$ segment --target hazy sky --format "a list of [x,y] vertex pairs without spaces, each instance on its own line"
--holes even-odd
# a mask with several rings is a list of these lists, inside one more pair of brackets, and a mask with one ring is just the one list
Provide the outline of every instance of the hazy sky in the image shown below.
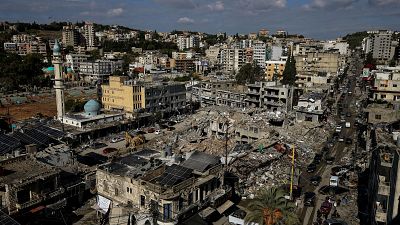
[[265,28],[273,32],[278,29],[284,29],[291,33],[298,33],[310,37],[322,39],[335,38],[351,32],[372,29],[387,29],[400,30],[400,0],[0,0],[0,21],[15,21],[47,23],[53,21],[69,21],[74,22],[82,20],[106,24],[119,24],[134,28],[162,31],[170,31],[174,29],[200,31],[209,33],[226,32],[230,34],[256,32],[261,28]]

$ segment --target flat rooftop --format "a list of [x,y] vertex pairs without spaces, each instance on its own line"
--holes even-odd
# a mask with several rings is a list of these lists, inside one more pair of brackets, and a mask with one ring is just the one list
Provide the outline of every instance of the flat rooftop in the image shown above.
[[40,177],[45,177],[53,175],[58,173],[58,170],[39,162],[25,155],[14,158],[6,160],[0,162],[0,184],[14,184],[12,183],[21,184],[26,181],[30,181]]

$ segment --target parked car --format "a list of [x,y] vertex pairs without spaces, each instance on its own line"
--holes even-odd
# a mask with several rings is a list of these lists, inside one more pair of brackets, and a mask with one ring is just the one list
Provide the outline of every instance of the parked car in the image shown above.
[[158,130],[157,129],[154,133],[157,135],[162,133],[162,131]]
[[106,148],[103,150],[103,154],[107,154],[117,151],[117,149],[115,148]]
[[340,176],[348,172],[349,170],[348,168],[339,166],[337,167],[333,167],[331,170],[331,175],[334,176]]
[[342,136],[341,135],[338,139],[339,142],[344,142],[344,137]]
[[311,184],[315,185],[313,186],[318,186],[322,179],[321,176],[317,176],[319,175],[315,176],[312,176],[310,179]]
[[329,215],[332,208],[332,203],[331,203],[328,201],[324,201],[321,205],[320,210],[323,215]]
[[316,171],[317,167],[318,166],[314,163],[312,163],[307,166],[307,171],[308,173],[312,173]]
[[352,139],[350,138],[346,138],[345,143],[348,144],[352,144]]
[[339,133],[341,132],[342,128],[342,127],[343,126],[340,125],[336,126],[336,127],[335,131]]
[[347,112],[346,115],[347,117],[351,117],[351,113],[349,112]]
[[329,165],[330,165],[334,162],[335,158],[335,157],[327,155],[325,158],[326,163]]
[[304,195],[304,206],[313,206],[315,205],[315,201],[316,195],[314,192],[306,192]]
[[315,153],[314,159],[315,160],[313,160],[315,164],[319,164],[322,158],[322,154],[318,153],[316,155]]
[[112,143],[116,143],[124,140],[124,138],[122,137],[116,137],[112,139],[111,142]]

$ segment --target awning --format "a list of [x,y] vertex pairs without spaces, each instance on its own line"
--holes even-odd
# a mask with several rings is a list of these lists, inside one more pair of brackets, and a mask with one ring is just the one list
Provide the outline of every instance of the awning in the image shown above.
[[234,203],[232,201],[228,200],[226,202],[217,208],[217,211],[221,214],[223,213],[234,205]]

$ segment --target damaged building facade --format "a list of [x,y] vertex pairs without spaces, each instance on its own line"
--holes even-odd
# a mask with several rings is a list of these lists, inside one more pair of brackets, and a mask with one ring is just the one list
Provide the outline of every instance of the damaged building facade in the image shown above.
[[296,120],[298,121],[302,121],[321,122],[324,118],[326,108],[323,104],[323,102],[325,98],[325,94],[321,93],[312,92],[308,92],[300,96],[297,106],[294,107],[296,111]]
[[116,162],[106,164],[100,167],[96,174],[97,182],[98,200],[98,209],[104,213],[110,209],[110,217],[120,216],[116,213],[120,207],[130,210],[130,215],[134,215],[140,225],[147,222],[153,224],[153,220],[160,224],[173,224],[184,221],[199,211],[207,207],[212,206],[216,207],[224,202],[219,198],[227,192],[222,187],[222,166],[218,157],[195,151],[186,155],[186,159],[182,162],[161,161],[167,158],[152,157],[146,157],[140,156],[140,152],[136,155],[130,155],[122,158]]

